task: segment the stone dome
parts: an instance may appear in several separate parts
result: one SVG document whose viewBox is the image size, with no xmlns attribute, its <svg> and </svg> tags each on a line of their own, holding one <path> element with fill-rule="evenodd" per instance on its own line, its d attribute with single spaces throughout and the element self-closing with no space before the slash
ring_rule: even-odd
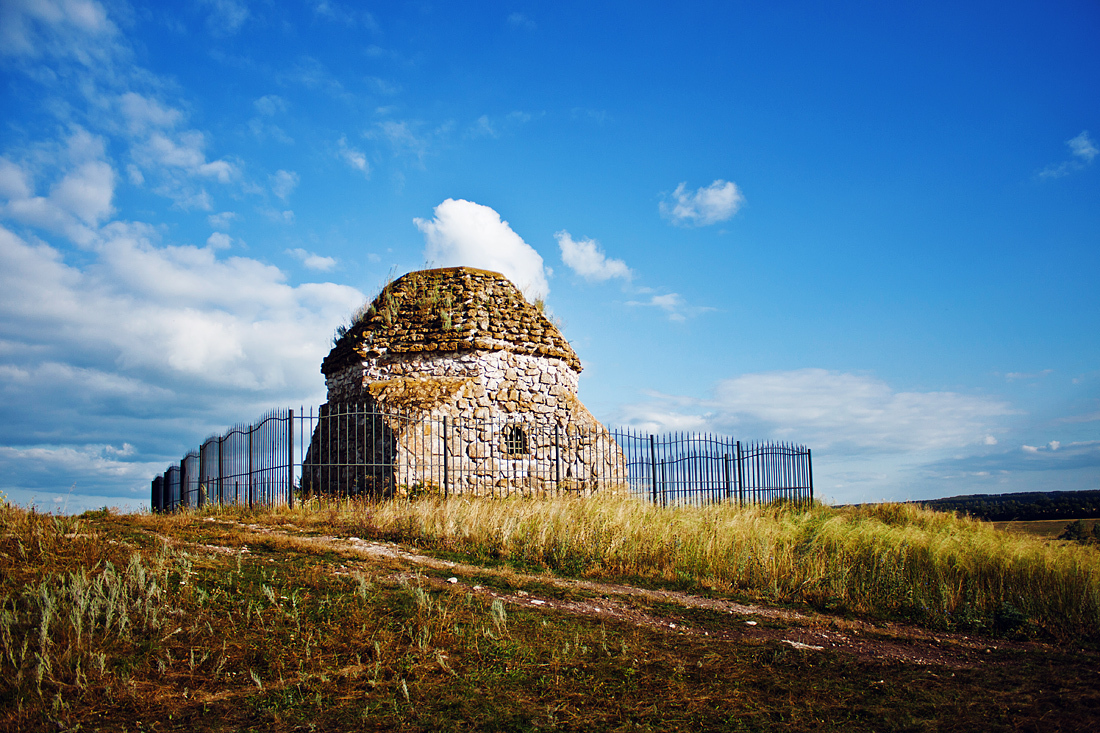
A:
<svg viewBox="0 0 1100 733">
<path fill-rule="evenodd" d="M 466 267 L 455 267 L 411 272 L 387 285 L 338 340 L 322 364 L 321 371 L 327 377 L 363 360 L 405 355 L 474 351 L 503 351 L 560 359 L 578 373 L 583 369 L 579 359 L 559 330 L 537 307 L 526 300 L 518 288 L 500 273 Z"/>
</svg>

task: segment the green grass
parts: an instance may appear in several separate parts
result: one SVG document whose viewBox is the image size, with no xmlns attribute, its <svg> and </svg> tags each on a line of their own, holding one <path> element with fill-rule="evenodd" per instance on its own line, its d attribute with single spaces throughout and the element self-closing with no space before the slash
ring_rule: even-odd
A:
<svg viewBox="0 0 1100 733">
<path fill-rule="evenodd" d="M 427 501 L 315 507 L 276 511 L 219 510 L 167 516 L 94 513 L 71 519 L 0 506 L 0 730 L 760 730 L 1085 729 L 1100 720 L 1100 679 L 1094 627 L 1049 623 L 1042 615 L 1027 616 L 1039 636 L 1063 642 L 1032 647 L 992 642 L 981 666 L 923 666 L 833 652 L 804 652 L 767 638 L 724 641 L 631 623 L 510 605 L 466 590 L 476 582 L 552 596 L 556 574 L 618 579 L 631 575 L 653 586 L 687 588 L 716 597 L 772 598 L 809 611 L 831 597 L 857 616 L 879 618 L 871 593 L 885 593 L 894 614 L 943 623 L 897 600 L 898 585 L 926 566 L 941 580 L 994 604 L 1021 592 L 1095 581 L 1096 551 L 997 533 L 991 527 L 899 507 L 860 511 L 664 510 L 623 502 Z M 478 557 L 495 558 L 495 566 L 463 576 L 465 586 L 436 585 L 406 560 L 360 556 L 314 538 L 318 534 L 402 539 L 474 565 Z M 744 627 L 719 613 L 639 600 L 637 610 L 710 632 Z M 759 625 L 781 635 L 789 623 L 772 617 Z M 1048 601 L 1023 605 L 1032 610 L 1057 607 Z M 533 580 L 509 568 L 542 572 Z"/>
</svg>

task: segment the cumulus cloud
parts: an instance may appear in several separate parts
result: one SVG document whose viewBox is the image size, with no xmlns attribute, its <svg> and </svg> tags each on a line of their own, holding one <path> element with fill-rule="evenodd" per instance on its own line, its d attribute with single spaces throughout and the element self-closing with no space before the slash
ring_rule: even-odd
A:
<svg viewBox="0 0 1100 733">
<path fill-rule="evenodd" d="M 1045 179 L 1059 178 L 1084 169 L 1092 163 L 1100 151 L 1087 130 L 1066 141 L 1072 157 L 1068 160 L 1058 164 L 1052 164 L 1040 171 L 1039 177 Z"/>
<path fill-rule="evenodd" d="M 208 386 L 258 391 L 303 391 L 324 353 L 331 326 L 364 299 L 354 288 L 330 284 L 287 285 L 281 270 L 245 257 L 218 258 L 214 247 L 156 246 L 154 229 L 146 226 L 111 224 L 96 248 L 96 261 L 85 269 L 68 265 L 59 251 L 45 244 L 32 244 L 0 226 L 0 339 L 30 346 L 45 359 L 63 362 L 70 355 L 105 366 L 107 370 L 162 384 L 181 378 Z"/>
<path fill-rule="evenodd" d="M 585 238 L 575 241 L 568 232 L 563 230 L 554 234 L 560 248 L 563 262 L 577 274 L 589 281 L 600 282 L 615 278 L 630 280 L 633 274 L 622 259 L 608 259 L 596 240 Z"/>
<path fill-rule="evenodd" d="M 741 207 L 744 202 L 744 197 L 735 183 L 718 179 L 708 186 L 697 189 L 693 192 L 686 191 L 686 182 L 681 182 L 669 197 L 658 205 L 662 216 L 678 226 L 706 226 L 730 219 Z"/>
<path fill-rule="evenodd" d="M 1000 400 L 949 392 L 909 392 L 893 390 L 886 382 L 871 376 L 809 368 L 797 370 L 746 374 L 718 382 L 710 399 L 660 398 L 632 407 L 629 416 L 636 421 L 652 412 L 676 414 L 682 418 L 694 417 L 712 429 L 780 440 L 793 440 L 838 453 L 911 453 L 954 449 L 988 444 L 1004 418 L 1014 413 L 1008 404 Z"/>
<path fill-rule="evenodd" d="M 0 226 L 0 401 L 5 407 L 5 419 L 0 425 L 0 487 L 21 502 L 31 501 L 35 492 L 77 483 L 77 494 L 125 495 L 130 488 L 147 496 L 149 477 L 180 457 L 180 446 L 278 405 L 319 402 L 325 389 L 316 367 L 328 349 L 332 328 L 365 298 L 354 288 L 326 283 L 287 284 L 283 271 L 248 258 L 219 256 L 215 247 L 159 246 L 152 227 L 114 223 L 104 226 L 94 248 L 73 265 L 62 252 L 46 244 L 26 240 Z"/>
<path fill-rule="evenodd" d="M 424 259 L 439 267 L 458 266 L 469 266 L 501 272 L 520 288 L 528 299 L 545 298 L 549 292 L 547 273 L 541 256 L 503 221 L 498 213 L 490 207 L 464 200 L 447 199 L 434 209 L 434 218 L 430 220 L 415 218 L 414 223 L 425 237 Z"/>
<path fill-rule="evenodd" d="M 91 135 L 81 128 L 76 128 L 67 139 L 66 151 L 58 162 L 60 175 L 45 196 L 35 194 L 33 176 L 28 166 L 18 164 L 6 158 L 0 158 L 0 195 L 5 199 L 0 205 L 0 213 L 20 222 L 62 235 L 79 244 L 86 245 L 93 239 L 95 228 L 111 215 L 116 179 L 115 171 L 105 160 L 99 159 L 103 152 L 103 139 Z"/>
<path fill-rule="evenodd" d="M 207 238 L 207 247 L 215 249 L 226 249 L 232 246 L 232 237 L 222 232 L 214 232 Z"/>
<path fill-rule="evenodd" d="M 337 262 L 334 258 L 319 255 L 300 248 L 288 249 L 287 252 L 303 263 L 306 268 L 319 271 L 328 271 L 334 268 Z"/>
</svg>

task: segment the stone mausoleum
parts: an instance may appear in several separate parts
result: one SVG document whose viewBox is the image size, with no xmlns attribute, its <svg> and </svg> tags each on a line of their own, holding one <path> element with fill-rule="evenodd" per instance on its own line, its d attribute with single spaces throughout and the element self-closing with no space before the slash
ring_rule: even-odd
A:
<svg viewBox="0 0 1100 733">
<path fill-rule="evenodd" d="M 585 494 L 615 488 L 622 473 L 622 454 L 610 435 L 576 397 L 582 363 L 556 326 L 502 274 L 473 268 L 461 267 L 410 272 L 388 285 L 339 337 L 320 368 L 326 379 L 328 402 L 324 405 L 303 466 L 303 488 L 308 493 L 389 495 L 424 490 L 501 495 L 555 490 Z"/>
</svg>

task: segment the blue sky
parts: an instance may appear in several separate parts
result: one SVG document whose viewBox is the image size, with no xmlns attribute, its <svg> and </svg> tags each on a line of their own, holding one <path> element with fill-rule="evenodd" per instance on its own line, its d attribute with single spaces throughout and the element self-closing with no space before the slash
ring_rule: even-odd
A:
<svg viewBox="0 0 1100 733">
<path fill-rule="evenodd" d="M 60 509 L 148 503 L 149 478 L 209 434 L 278 406 L 317 405 L 325 396 L 319 367 L 334 329 L 392 275 L 421 267 L 466 264 L 503 270 L 533 297 L 543 294 L 584 364 L 580 397 L 606 423 L 661 430 L 705 430 L 804 443 L 814 449 L 817 492 L 834 503 L 1012 491 L 1100 489 L 1100 32 L 1100 8 L 1094 3 L 639 3 L 380 3 L 207 1 L 172 4 L 79 0 L 5 0 L 0 12 L 0 487 L 12 500 Z"/>
</svg>

